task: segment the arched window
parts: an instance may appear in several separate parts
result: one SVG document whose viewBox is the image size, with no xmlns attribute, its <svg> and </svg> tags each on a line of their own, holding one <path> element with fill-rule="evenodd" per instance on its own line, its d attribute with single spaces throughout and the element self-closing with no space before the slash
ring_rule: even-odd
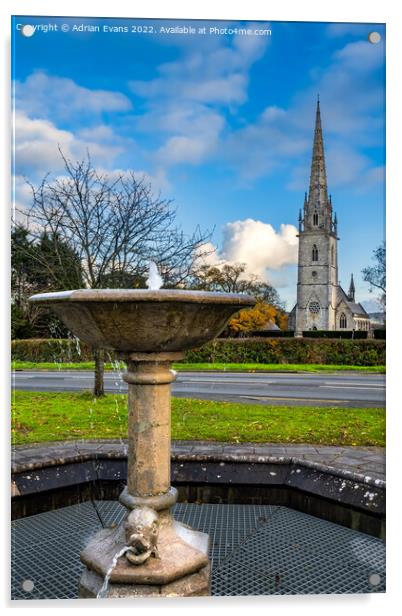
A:
<svg viewBox="0 0 402 616">
<path fill-rule="evenodd" d="M 314 226 L 318 226 L 318 213 L 315 211 L 313 215 L 313 224 Z"/>
<path fill-rule="evenodd" d="M 316 245 L 314 243 L 312 250 L 312 261 L 318 261 L 318 249 Z"/>
<path fill-rule="evenodd" d="M 334 265 L 335 263 L 335 259 L 334 246 L 331 246 L 331 264 Z"/>
<path fill-rule="evenodd" d="M 340 318 L 340 328 L 342 329 L 346 329 L 347 325 L 347 319 L 345 313 L 341 313 Z"/>
</svg>

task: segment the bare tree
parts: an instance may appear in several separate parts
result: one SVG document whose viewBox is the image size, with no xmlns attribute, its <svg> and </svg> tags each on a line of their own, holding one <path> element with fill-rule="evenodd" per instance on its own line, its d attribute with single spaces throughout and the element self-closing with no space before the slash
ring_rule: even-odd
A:
<svg viewBox="0 0 402 616">
<path fill-rule="evenodd" d="M 375 288 L 380 290 L 381 294 L 379 298 L 385 310 L 386 302 L 386 252 L 385 241 L 384 243 L 373 250 L 373 259 L 376 263 L 372 266 L 368 266 L 362 270 L 363 280 L 370 284 L 370 292 Z"/>
<path fill-rule="evenodd" d="M 166 279 L 166 286 L 182 285 L 192 269 L 196 258 L 206 253 L 206 245 L 210 237 L 210 232 L 202 232 L 198 227 L 190 236 L 186 236 L 176 225 L 176 212 L 172 202 L 154 193 L 150 184 L 143 178 L 137 178 L 133 172 L 115 175 L 99 173 L 92 163 L 88 153 L 83 161 L 73 162 L 58 148 L 64 163 L 65 173 L 54 180 L 47 174 L 38 187 L 30 183 L 33 200 L 28 212 L 21 212 L 27 216 L 30 232 L 33 237 L 45 233 L 72 247 L 78 258 L 77 263 L 86 288 L 97 288 L 126 285 L 129 279 L 137 286 L 141 284 L 150 260 L 155 261 Z M 95 395 L 103 394 L 103 358 L 101 353 L 95 352 Z"/>
<path fill-rule="evenodd" d="M 237 263 L 229 264 L 228 263 L 218 266 L 211 266 L 204 264 L 194 270 L 192 278 L 192 284 L 193 288 L 210 291 L 219 291 L 233 293 L 248 293 L 256 296 L 259 300 L 280 308 L 283 308 L 278 292 L 275 288 L 260 279 L 256 275 L 247 273 L 247 268 L 245 263 Z"/>
</svg>

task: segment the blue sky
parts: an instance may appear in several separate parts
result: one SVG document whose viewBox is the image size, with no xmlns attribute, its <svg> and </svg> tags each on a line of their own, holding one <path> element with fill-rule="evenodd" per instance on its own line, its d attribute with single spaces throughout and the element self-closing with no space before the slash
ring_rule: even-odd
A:
<svg viewBox="0 0 402 616">
<path fill-rule="evenodd" d="M 373 299 L 361 277 L 360 270 L 371 262 L 372 251 L 383 240 L 385 212 L 385 33 L 383 25 L 272 22 L 267 23 L 61 18 L 15 18 L 13 30 L 13 76 L 15 88 L 15 182 L 17 203 L 26 204 L 30 197 L 23 178 L 36 182 L 49 171 L 55 174 L 63 172 L 57 156 L 57 143 L 71 158 L 80 159 L 88 148 L 96 165 L 112 173 L 129 169 L 146 175 L 163 196 L 174 199 L 180 224 L 189 232 L 197 225 L 215 229 L 212 241 L 217 250 L 214 259 L 246 262 L 249 270 L 275 285 L 290 310 L 296 297 L 297 217 L 308 187 L 316 98 L 320 95 L 329 188 L 339 223 L 339 279 L 345 287 L 354 271 L 358 300 Z M 210 27 L 230 28 L 271 29 L 271 35 L 208 34 Z M 28 39 L 15 28 L 24 23 L 36 25 L 57 24 L 58 31 L 37 31 Z M 160 27 L 189 26 L 206 29 L 207 34 L 160 34 Z M 76 24 L 100 26 L 98 32 L 71 31 Z M 375 46 L 368 42 L 368 32 L 379 31 L 383 40 Z M 153 32 L 131 33 L 132 25 L 153 26 Z M 129 32 L 103 32 L 104 25 L 128 27 Z M 61 32 L 62 23 L 70 26 L 70 32 Z"/>
</svg>

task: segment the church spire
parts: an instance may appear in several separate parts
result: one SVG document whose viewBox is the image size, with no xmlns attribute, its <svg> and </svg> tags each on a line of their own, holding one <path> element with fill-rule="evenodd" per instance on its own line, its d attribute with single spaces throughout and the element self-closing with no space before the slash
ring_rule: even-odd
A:
<svg viewBox="0 0 402 616">
<path fill-rule="evenodd" d="M 348 294 L 348 300 L 354 302 L 355 300 L 355 287 L 354 283 L 353 272 L 351 275 L 351 279 Z"/>
<path fill-rule="evenodd" d="M 320 100 L 318 95 L 317 101 L 312 159 L 311 167 L 309 193 L 308 200 L 310 210 L 315 209 L 324 209 L 328 204 L 328 197 L 323 138 L 321 122 Z"/>
<path fill-rule="evenodd" d="M 309 189 L 307 198 L 304 203 L 304 230 L 314 230 L 318 229 L 328 233 L 336 233 L 335 224 L 333 218 L 332 200 L 328 195 L 324 148 L 321 120 L 320 100 L 318 95 L 317 100 L 315 123 L 313 146 Z"/>
</svg>

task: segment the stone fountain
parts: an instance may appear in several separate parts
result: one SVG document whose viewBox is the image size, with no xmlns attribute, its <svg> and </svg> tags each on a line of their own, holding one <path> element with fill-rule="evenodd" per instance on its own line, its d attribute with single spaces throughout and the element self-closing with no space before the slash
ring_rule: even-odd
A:
<svg viewBox="0 0 402 616">
<path fill-rule="evenodd" d="M 224 328 L 229 318 L 240 309 L 254 306 L 255 298 L 246 295 L 177 290 L 107 290 L 78 290 L 34 295 L 29 301 L 49 306 L 78 338 L 96 348 L 112 350 L 127 362 L 127 371 L 123 377 L 128 384 L 128 471 L 127 486 L 120 496 L 120 501 L 128 510 L 125 520 L 118 527 L 104 529 L 96 534 L 81 554 L 81 560 L 87 566 L 80 580 L 80 597 L 92 598 L 100 596 L 115 597 L 154 596 L 198 596 L 210 594 L 210 564 L 207 556 L 209 536 L 173 520 L 170 510 L 177 500 L 177 491 L 170 484 L 171 432 L 170 406 L 171 384 L 176 378 L 170 363 L 183 359 L 185 351 L 202 345 L 216 337 Z M 109 583 L 104 585 L 105 576 Z"/>
</svg>

